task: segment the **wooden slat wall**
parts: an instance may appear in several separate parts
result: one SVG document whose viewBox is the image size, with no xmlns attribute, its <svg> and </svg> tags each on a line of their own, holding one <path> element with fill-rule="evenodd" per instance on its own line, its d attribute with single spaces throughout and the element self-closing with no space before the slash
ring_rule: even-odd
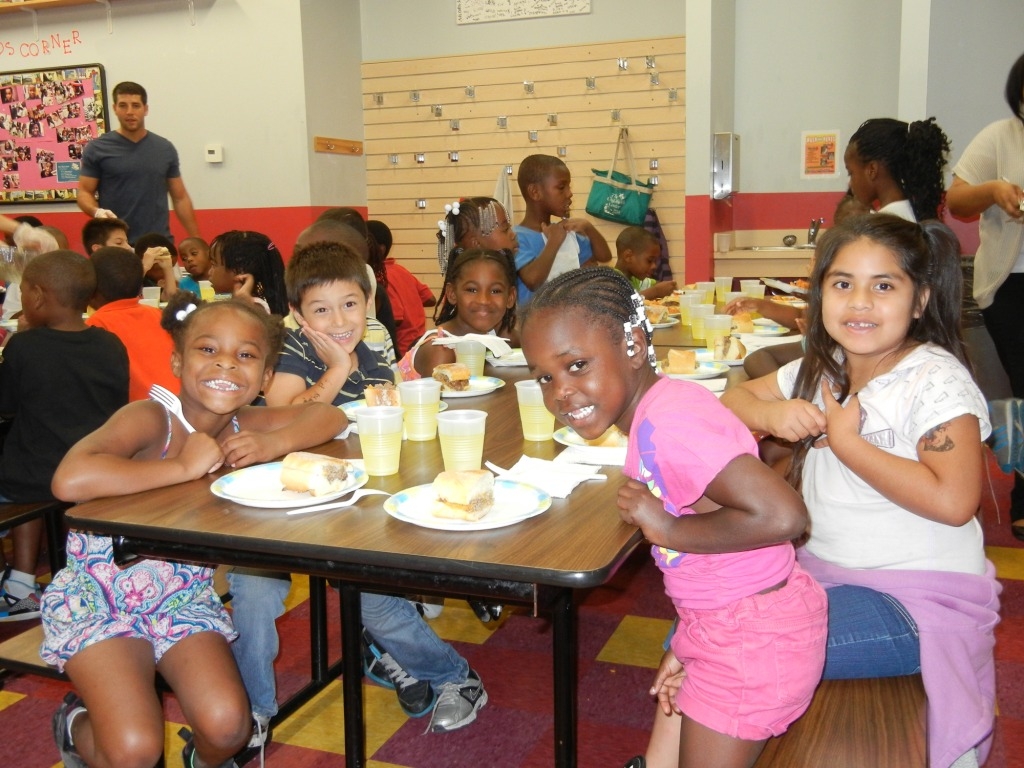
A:
<svg viewBox="0 0 1024 768">
<path fill-rule="evenodd" d="M 558 147 L 566 147 L 565 161 L 573 176 L 573 216 L 583 216 L 593 168 L 608 169 L 620 125 L 628 125 L 640 179 L 657 174 L 659 182 L 653 200 L 668 240 L 673 274 L 682 279 L 684 250 L 685 150 L 684 37 L 672 37 L 598 44 L 421 59 L 363 63 L 362 78 L 369 213 L 387 223 L 394 233 L 394 255 L 437 293 L 442 282 L 437 268 L 435 232 L 446 202 L 472 195 L 492 196 L 500 173 L 512 165 L 513 224 L 521 219 L 525 208 L 514 178 L 520 160 L 531 153 L 557 154 Z M 593 220 L 612 247 L 621 225 Z M 526 94 L 523 81 L 533 82 L 534 94 Z M 507 129 L 497 127 L 498 116 L 507 117 Z M 557 114 L 557 125 L 549 127 L 547 114 Z M 648 170 L 651 158 L 658 159 L 658 170 Z M 596 89 L 587 89 L 586 79 L 595 78 Z M 458 163 L 448 160 L 451 151 L 459 152 Z M 628 69 L 619 69 L 618 59 L 628 60 Z M 612 110 L 620 110 L 620 122 L 612 120 Z M 423 165 L 414 160 L 419 152 L 426 156 Z M 529 141 L 529 131 L 537 131 L 538 141 Z M 475 97 L 467 96 L 466 86 L 475 87 Z M 654 67 L 648 70 L 646 57 L 654 57 Z M 451 120 L 459 120 L 459 130 L 451 130 Z M 415 206 L 419 199 L 426 200 L 425 210 Z M 651 84 L 651 73 L 657 73 L 659 84 Z M 669 89 L 676 89 L 677 100 L 670 100 Z M 418 103 L 410 98 L 413 91 L 420 93 Z M 398 164 L 391 164 L 389 155 L 398 155 Z M 433 114 L 439 104 L 442 115 Z"/>
</svg>

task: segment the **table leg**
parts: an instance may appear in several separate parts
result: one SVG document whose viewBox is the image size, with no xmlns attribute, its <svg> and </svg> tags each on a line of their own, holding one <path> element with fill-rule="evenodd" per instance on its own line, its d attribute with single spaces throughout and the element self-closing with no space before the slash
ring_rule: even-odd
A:
<svg viewBox="0 0 1024 768">
<path fill-rule="evenodd" d="M 311 678 L 314 683 L 325 684 L 329 681 L 328 664 L 328 629 L 326 611 L 327 598 L 326 593 L 326 579 L 318 576 L 309 576 L 309 583 L 311 666 Z"/>
<path fill-rule="evenodd" d="M 577 722 L 578 642 L 577 614 L 571 589 L 563 589 L 558 591 L 552 603 L 554 705 L 555 765 L 559 768 L 576 768 L 577 760 L 576 726 Z"/>
<path fill-rule="evenodd" d="M 345 768 L 362 768 L 366 765 L 362 687 L 362 666 L 360 642 L 361 634 L 361 596 L 358 588 L 346 582 L 342 582 L 340 587 L 341 611 L 343 698 L 345 746 Z"/>
</svg>

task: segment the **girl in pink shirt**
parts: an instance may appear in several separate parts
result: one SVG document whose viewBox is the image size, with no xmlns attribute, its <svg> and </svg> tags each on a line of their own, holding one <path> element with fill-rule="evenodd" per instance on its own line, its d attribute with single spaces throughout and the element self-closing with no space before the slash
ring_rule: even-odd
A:
<svg viewBox="0 0 1024 768">
<path fill-rule="evenodd" d="M 799 494 L 758 459 L 753 436 L 706 388 L 658 375 L 642 300 L 624 276 L 608 268 L 569 271 L 543 285 L 527 307 L 522 326 L 523 349 L 531 371 L 542 387 L 547 408 L 585 439 L 599 438 L 612 424 L 630 435 L 624 472 L 631 478 L 619 489 L 619 511 L 624 522 L 642 527 L 680 620 L 651 690 L 660 703 L 646 757 L 633 758 L 629 767 L 707 766 L 744 768 L 753 765 L 768 738 L 780 734 L 807 709 L 824 663 L 827 610 L 824 592 L 796 563 L 791 540 L 804 532 L 808 515 Z"/>
</svg>

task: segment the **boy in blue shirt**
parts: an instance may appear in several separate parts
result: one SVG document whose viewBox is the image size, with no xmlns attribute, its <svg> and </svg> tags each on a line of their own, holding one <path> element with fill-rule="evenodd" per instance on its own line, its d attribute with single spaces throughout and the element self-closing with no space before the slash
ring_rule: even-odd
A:
<svg viewBox="0 0 1024 768">
<path fill-rule="evenodd" d="M 285 277 L 289 303 L 300 329 L 287 331 L 285 345 L 266 396 L 268 406 L 316 400 L 339 405 L 364 398 L 365 386 L 393 381 L 394 374 L 383 358 L 363 343 L 370 284 L 363 259 L 349 247 L 340 243 L 314 242 L 297 250 L 287 266 Z M 400 706 L 410 718 L 431 714 L 430 731 L 438 732 L 455 730 L 471 723 L 488 698 L 479 677 L 451 645 L 440 639 L 406 598 L 364 592 L 362 602 L 364 673 L 377 683 L 396 690 Z M 227 574 L 233 597 L 233 620 L 239 636 L 232 649 L 253 708 L 254 731 L 248 747 L 235 759 L 240 765 L 269 740 L 268 722 L 277 712 L 273 661 L 279 649 L 275 621 L 282 613 L 291 582 L 288 574 L 236 569 Z"/>
<path fill-rule="evenodd" d="M 594 266 L 611 262 L 612 255 L 606 240 L 588 219 L 570 219 L 572 197 L 570 172 L 562 160 L 554 156 L 537 154 L 528 156 L 520 165 L 517 179 L 526 207 L 524 218 L 515 229 L 519 246 L 515 261 L 518 277 L 517 293 L 519 305 L 524 306 L 540 286 L 549 279 L 582 266 Z"/>
</svg>

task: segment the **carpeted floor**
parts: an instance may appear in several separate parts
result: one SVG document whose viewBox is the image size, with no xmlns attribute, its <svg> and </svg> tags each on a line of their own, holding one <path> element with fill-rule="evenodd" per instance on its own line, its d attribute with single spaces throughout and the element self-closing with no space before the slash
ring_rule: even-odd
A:
<svg viewBox="0 0 1024 768">
<path fill-rule="evenodd" d="M 449 599 L 442 615 L 431 623 L 442 637 L 451 640 L 483 678 L 490 700 L 475 724 L 449 735 L 423 734 L 427 720 L 409 720 L 401 713 L 393 693 L 368 683 L 365 689 L 369 768 L 427 768 L 490 765 L 545 768 L 553 764 L 551 700 L 550 628 L 546 622 L 512 611 L 497 626 L 481 624 L 463 601 Z M 584 595 L 580 610 L 579 765 L 585 768 L 615 768 L 644 748 L 653 708 L 645 694 L 672 616 L 657 573 L 646 552 L 638 552 L 608 585 Z M 1005 509 L 997 522 L 996 497 L 1006 506 L 1009 478 L 994 473 L 992 494 L 984 500 L 982 515 L 988 551 L 1004 587 L 1002 621 L 997 631 L 998 715 L 994 747 L 987 768 L 1024 768 L 1024 544 L 1010 536 Z M 69 685 L 29 676 L 6 677 L 0 695 L 0 765 L 12 768 L 49 768 L 60 764 L 50 733 L 50 717 Z M 345 764 L 340 685 L 337 681 L 277 730 L 266 756 L 268 765 L 290 768 L 329 768 Z M 285 695 L 299 686 L 308 672 L 308 629 L 305 579 L 295 578 L 290 599 L 291 609 L 279 623 L 283 649 L 277 664 L 279 691 Z M 172 695 L 166 698 L 168 768 L 180 766 L 180 741 L 175 734 L 183 719 Z M 0 624 L 1 640 L 33 623 Z M 329 614 L 337 617 L 337 598 L 331 592 Z M 332 659 L 337 657 L 338 637 L 334 627 Z"/>
</svg>

